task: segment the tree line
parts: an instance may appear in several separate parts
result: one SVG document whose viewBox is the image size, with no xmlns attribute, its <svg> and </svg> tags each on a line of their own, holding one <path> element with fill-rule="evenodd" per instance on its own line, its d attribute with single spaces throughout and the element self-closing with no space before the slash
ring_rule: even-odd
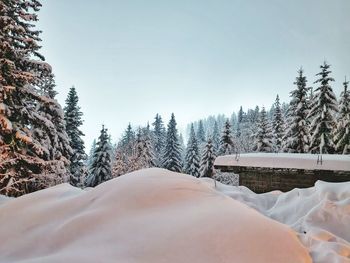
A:
<svg viewBox="0 0 350 263">
<path fill-rule="evenodd" d="M 36 29 L 37 13 L 42 5 L 38 0 L 0 1 L 0 194 L 18 196 L 64 182 L 81 187 L 97 185 L 102 182 L 134 170 L 150 167 L 160 167 L 177 172 L 184 172 L 197 177 L 213 175 L 213 163 L 216 156 L 244 152 L 276 152 L 349 153 L 350 112 L 348 82 L 344 81 L 344 89 L 338 102 L 330 84 L 335 80 L 331 76 L 330 65 L 324 62 L 315 82 L 317 88 L 313 91 L 308 87 L 306 78 L 300 69 L 295 82 L 296 88 L 291 93 L 291 102 L 281 107 L 278 96 L 273 108 L 267 112 L 264 108 L 238 112 L 237 118 L 211 118 L 211 124 L 204 120 L 189 125 L 187 146 L 178 131 L 174 113 L 166 128 L 159 113 L 153 123 L 144 127 L 134 128 L 129 124 L 120 141 L 113 146 L 106 127 L 102 127 L 100 135 L 89 155 L 86 154 L 81 127 L 83 120 L 76 89 L 72 87 L 69 92 L 63 109 L 56 99 L 55 82 L 51 67 L 40 53 L 40 31 Z"/>
</svg>

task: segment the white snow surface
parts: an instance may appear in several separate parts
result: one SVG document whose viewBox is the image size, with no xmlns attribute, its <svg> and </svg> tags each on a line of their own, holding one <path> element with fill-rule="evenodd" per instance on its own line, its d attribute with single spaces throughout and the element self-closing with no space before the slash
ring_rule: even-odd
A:
<svg viewBox="0 0 350 263">
<path fill-rule="evenodd" d="M 319 154 L 306 154 L 284 153 L 246 153 L 238 155 L 230 155 L 220 156 L 216 158 L 215 163 L 216 166 L 240 166 L 255 167 L 286 168 L 296 169 L 315 170 L 322 170 L 345 171 L 350 171 L 350 155 L 322 154 L 322 164 L 318 162 Z"/>
<path fill-rule="evenodd" d="M 35 262 L 126 262 L 178 263 L 182 262 L 201 263 L 230 262 L 249 263 L 254 262 L 283 263 L 309 262 L 324 263 L 335 262 L 350 263 L 350 183 L 333 183 L 317 182 L 313 188 L 297 189 L 284 193 L 277 191 L 257 195 L 245 187 L 235 187 L 217 183 L 215 188 L 212 179 L 198 179 L 191 176 L 172 172 L 162 169 L 153 168 L 138 171 L 113 179 L 87 191 L 63 184 L 14 199 L 0 198 L 0 262 L 28 263 Z"/>
</svg>

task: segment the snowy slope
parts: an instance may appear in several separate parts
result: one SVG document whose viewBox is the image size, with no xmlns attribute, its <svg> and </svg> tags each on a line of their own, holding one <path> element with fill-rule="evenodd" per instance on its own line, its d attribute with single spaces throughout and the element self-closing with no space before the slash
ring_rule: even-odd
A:
<svg viewBox="0 0 350 263">
<path fill-rule="evenodd" d="M 188 175 L 179 174 L 160 169 L 148 169 L 129 174 L 107 182 L 87 191 L 83 191 L 66 184 L 61 185 L 11 200 L 5 200 L 0 206 L 0 262 L 15 262 L 19 263 L 40 262 L 136 262 L 193 263 L 234 262 L 245 263 L 258 262 L 281 263 L 312 262 L 307 250 L 300 242 L 295 232 L 288 227 L 264 216 L 255 210 L 231 198 L 234 189 L 220 185 L 219 191 L 213 188 L 212 180 L 200 180 Z M 247 191 L 247 197 L 257 198 Z M 236 188 L 238 194 L 244 192 Z"/>
<path fill-rule="evenodd" d="M 312 170 L 323 170 L 346 171 L 350 171 L 350 155 L 344 155 L 326 154 L 322 155 L 322 164 L 317 162 L 318 158 L 318 154 L 306 154 L 284 153 L 244 153 L 246 154 L 220 156 L 216 158 L 215 163 L 216 166 L 237 166 L 260 167 L 283 168 L 301 169 Z"/>
</svg>

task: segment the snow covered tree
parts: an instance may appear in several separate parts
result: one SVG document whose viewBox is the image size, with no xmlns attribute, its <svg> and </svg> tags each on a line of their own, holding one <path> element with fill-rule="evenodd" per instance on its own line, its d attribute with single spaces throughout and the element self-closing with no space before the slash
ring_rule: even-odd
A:
<svg viewBox="0 0 350 263">
<path fill-rule="evenodd" d="M 205 132 L 203 122 L 201 119 L 198 124 L 198 129 L 196 135 L 197 135 L 198 145 L 199 150 L 202 150 L 205 144 L 206 139 L 205 138 Z"/>
<path fill-rule="evenodd" d="M 338 153 L 343 154 L 350 154 L 350 93 L 348 89 L 348 85 L 350 83 L 345 79 L 344 84 L 343 82 L 344 88 L 340 96 L 339 107 L 339 114 L 337 128 L 335 134 L 336 149 Z"/>
<path fill-rule="evenodd" d="M 237 126 L 237 133 L 236 131 L 237 137 L 239 137 L 241 136 L 241 123 L 243 122 L 244 114 L 242 106 L 240 106 L 240 109 L 238 113 Z"/>
<path fill-rule="evenodd" d="M 192 123 L 191 128 L 190 135 L 186 151 L 185 162 L 185 172 L 196 177 L 199 177 L 199 161 L 200 163 L 199 156 L 198 142 L 197 140 L 193 125 Z"/>
<path fill-rule="evenodd" d="M 90 148 L 89 154 L 87 159 L 86 164 L 88 168 L 88 170 L 89 170 L 92 163 L 93 157 L 94 151 L 95 153 L 96 146 L 97 144 L 96 139 L 94 139 Z"/>
<path fill-rule="evenodd" d="M 117 177 L 127 173 L 127 169 L 128 170 L 126 157 L 121 149 L 117 147 L 116 150 L 115 155 L 115 159 L 112 166 L 112 177 Z"/>
<path fill-rule="evenodd" d="M 214 149 L 211 138 L 209 138 L 205 147 L 202 154 L 200 165 L 200 176 L 203 177 L 212 177 L 214 174 L 214 164 L 216 156 L 214 152 Z"/>
<path fill-rule="evenodd" d="M 166 169 L 177 172 L 181 172 L 182 170 L 182 159 L 181 146 L 179 142 L 178 134 L 176 126 L 176 122 L 174 114 L 172 113 L 167 129 L 166 142 L 163 154 L 163 167 Z"/>
<path fill-rule="evenodd" d="M 50 65 L 44 61 L 44 57 L 39 53 L 40 31 L 36 30 L 34 23 L 38 20 L 37 13 L 41 6 L 39 1 L 24 0 L 20 1 L 9 0 L 0 2 L 0 194 L 17 196 L 44 188 L 65 181 L 67 176 L 68 156 L 70 151 L 69 146 L 65 141 L 64 123 L 62 119 L 62 111 L 58 103 L 54 100 L 53 87 L 50 94 L 44 88 L 49 88 L 49 81 L 53 79 Z"/>
<path fill-rule="evenodd" d="M 335 149 L 335 146 L 332 132 L 336 125 L 335 115 L 338 111 L 338 107 L 335 95 L 330 84 L 334 79 L 329 76 L 331 72 L 329 69 L 330 65 L 325 62 L 320 67 L 322 71 L 315 76 L 320 76 L 314 83 L 319 83 L 319 87 L 315 91 L 315 95 L 314 99 L 311 103 L 311 109 L 308 116 L 312 118 L 312 122 L 310 126 L 310 130 L 312 135 L 310 145 L 310 151 L 314 153 L 316 152 L 321 153 L 334 153 Z"/>
<path fill-rule="evenodd" d="M 279 96 L 277 95 L 274 105 L 274 112 L 272 125 L 273 129 L 273 144 L 275 151 L 280 152 L 281 150 L 283 134 L 284 134 L 284 123 L 282 114 L 281 107 L 279 99 Z"/>
<path fill-rule="evenodd" d="M 127 129 L 126 129 L 121 142 L 122 144 L 122 146 L 128 146 L 129 144 L 134 142 L 135 138 L 135 133 L 132 128 L 131 124 L 129 123 L 127 127 Z"/>
<path fill-rule="evenodd" d="M 220 142 L 220 133 L 217 121 L 215 121 L 214 124 L 212 136 L 212 142 L 215 155 L 217 155 L 219 154 Z"/>
<path fill-rule="evenodd" d="M 94 187 L 101 183 L 111 179 L 112 178 L 111 163 L 111 146 L 109 140 L 109 136 L 106 129 L 102 125 L 102 130 L 97 142 L 97 146 L 93 155 L 93 160 L 90 169 L 89 174 L 86 181 L 86 186 L 90 187 Z"/>
<path fill-rule="evenodd" d="M 226 155 L 233 154 L 235 149 L 231 129 L 231 125 L 229 121 L 230 120 L 227 120 L 224 125 L 224 126 L 220 142 L 219 155 Z"/>
<path fill-rule="evenodd" d="M 155 162 L 156 166 L 159 167 L 161 166 L 162 160 L 161 162 L 163 150 L 164 149 L 166 133 L 164 125 L 161 116 L 158 114 L 156 114 L 155 120 L 152 124 L 154 128 L 153 131 L 153 142 L 154 146 Z"/>
<path fill-rule="evenodd" d="M 70 173 L 71 171 L 70 180 L 70 184 L 74 186 L 79 186 L 82 177 L 86 168 L 84 163 L 87 158 L 87 156 L 84 149 L 85 149 L 84 142 L 82 138 L 84 134 L 80 129 L 80 127 L 83 123 L 82 117 L 83 113 L 82 113 L 78 104 L 79 99 L 76 90 L 74 86 L 70 90 L 66 99 L 66 105 L 64 109 L 64 116 L 66 123 L 66 129 L 69 139 L 70 145 L 73 151 L 73 153 L 70 159 Z"/>
<path fill-rule="evenodd" d="M 269 125 L 267 117 L 267 114 L 264 107 L 263 107 L 260 113 L 260 118 L 257 126 L 257 130 L 255 142 L 255 146 L 254 150 L 258 152 L 273 152 L 272 136 Z"/>
<path fill-rule="evenodd" d="M 290 93 L 291 99 L 292 97 L 287 113 L 287 120 L 286 131 L 282 140 L 282 145 L 283 151 L 287 152 L 298 153 L 304 153 L 308 152 L 310 138 L 308 124 L 308 114 L 309 110 L 308 101 L 308 96 L 307 79 L 303 74 L 303 70 L 301 67 L 298 71 L 298 75 L 294 83 L 297 88 Z"/>
<path fill-rule="evenodd" d="M 151 142 L 150 133 L 149 129 L 144 129 L 143 131 L 139 129 L 136 137 L 135 152 L 135 160 L 137 168 L 136 170 L 146 168 L 154 167 L 155 165 L 153 148 Z"/>
</svg>

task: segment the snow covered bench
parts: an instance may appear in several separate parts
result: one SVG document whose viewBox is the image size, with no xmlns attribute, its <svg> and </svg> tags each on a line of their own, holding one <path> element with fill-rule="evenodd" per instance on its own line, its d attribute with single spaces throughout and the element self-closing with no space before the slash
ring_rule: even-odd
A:
<svg viewBox="0 0 350 263">
<path fill-rule="evenodd" d="M 306 154 L 269 153 L 248 153 L 246 154 L 221 156 L 216 158 L 214 167 L 221 172 L 232 172 L 239 175 L 239 184 L 249 187 L 252 190 L 259 193 L 275 190 L 288 191 L 294 188 L 299 188 L 312 187 L 317 180 L 332 182 L 339 182 L 350 181 L 350 155 L 328 155 Z"/>
</svg>

